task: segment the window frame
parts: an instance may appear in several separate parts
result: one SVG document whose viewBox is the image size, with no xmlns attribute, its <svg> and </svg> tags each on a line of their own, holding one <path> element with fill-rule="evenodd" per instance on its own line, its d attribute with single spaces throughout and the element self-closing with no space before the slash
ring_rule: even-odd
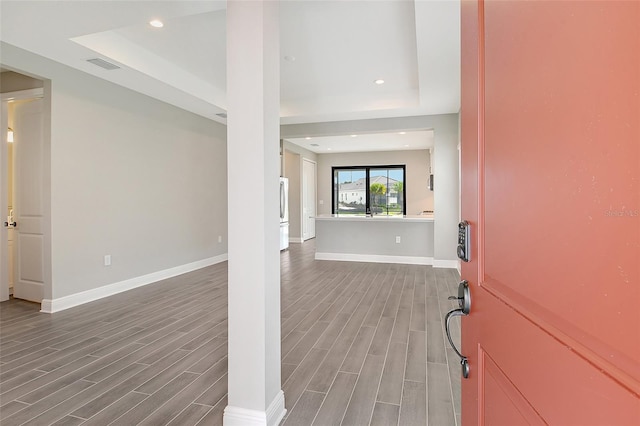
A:
<svg viewBox="0 0 640 426">
<path fill-rule="evenodd" d="M 377 165 L 355 166 L 331 166 L 331 199 L 332 215 L 339 215 L 337 208 L 339 193 L 339 182 L 335 183 L 336 171 L 365 170 L 365 215 L 373 215 L 371 212 L 370 175 L 370 171 L 380 169 L 401 169 L 403 174 L 402 216 L 406 215 L 406 199 L 407 185 L 406 164 L 398 164 L 394 165 Z M 336 190 L 336 183 L 338 186 L 338 190 Z M 389 216 L 387 209 L 387 214 L 383 214 Z"/>
</svg>

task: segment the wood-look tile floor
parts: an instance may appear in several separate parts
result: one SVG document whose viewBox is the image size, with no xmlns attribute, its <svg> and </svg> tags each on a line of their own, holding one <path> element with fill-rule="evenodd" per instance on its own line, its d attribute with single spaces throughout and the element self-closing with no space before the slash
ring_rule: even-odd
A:
<svg viewBox="0 0 640 426">
<path fill-rule="evenodd" d="M 227 390 L 227 267 L 223 263 L 54 314 L 39 314 L 39 305 L 17 300 L 0 303 L 0 425 L 221 425 Z M 282 380 L 288 412 L 283 422 L 286 426 L 327 425 L 460 425 L 460 379 L 458 359 L 445 342 L 442 317 L 454 305 L 446 297 L 457 292 L 457 271 L 424 266 L 320 261 L 313 260 L 315 248 L 313 242 L 293 246 L 281 254 L 282 288 Z M 459 322 L 455 321 L 454 339 L 459 340 Z"/>
</svg>

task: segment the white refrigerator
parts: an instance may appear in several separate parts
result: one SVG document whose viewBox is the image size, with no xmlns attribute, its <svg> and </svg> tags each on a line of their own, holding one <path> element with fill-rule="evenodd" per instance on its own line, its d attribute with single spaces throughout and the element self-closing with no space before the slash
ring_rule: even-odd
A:
<svg viewBox="0 0 640 426">
<path fill-rule="evenodd" d="M 286 250 L 289 246 L 289 226 L 288 199 L 288 187 L 289 183 L 287 178 L 280 177 L 280 250 Z"/>
</svg>

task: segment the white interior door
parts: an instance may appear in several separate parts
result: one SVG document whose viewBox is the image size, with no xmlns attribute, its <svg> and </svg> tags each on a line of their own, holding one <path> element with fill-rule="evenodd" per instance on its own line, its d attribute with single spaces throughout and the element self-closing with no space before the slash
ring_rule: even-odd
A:
<svg viewBox="0 0 640 426">
<path fill-rule="evenodd" d="M 15 230 L 16 266 L 14 285 L 14 297 L 41 303 L 43 297 L 44 275 L 44 202 L 43 194 L 44 172 L 44 125 L 43 102 L 42 98 L 33 100 L 16 102 L 14 108 L 14 189 L 14 216 L 17 224 Z"/>
<path fill-rule="evenodd" d="M 316 163 L 305 159 L 303 161 L 303 240 L 307 240 L 316 237 L 315 227 L 316 205 Z"/>
</svg>

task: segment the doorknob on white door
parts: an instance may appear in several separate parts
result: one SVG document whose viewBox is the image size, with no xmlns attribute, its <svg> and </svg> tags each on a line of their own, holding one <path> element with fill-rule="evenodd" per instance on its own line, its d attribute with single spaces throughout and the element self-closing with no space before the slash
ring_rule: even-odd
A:
<svg viewBox="0 0 640 426">
<path fill-rule="evenodd" d="M 10 211 L 9 209 L 9 214 L 7 217 L 7 221 L 4 222 L 4 226 L 7 227 L 15 227 L 16 225 L 16 223 L 14 219 L 14 211 L 12 208 Z"/>
</svg>

